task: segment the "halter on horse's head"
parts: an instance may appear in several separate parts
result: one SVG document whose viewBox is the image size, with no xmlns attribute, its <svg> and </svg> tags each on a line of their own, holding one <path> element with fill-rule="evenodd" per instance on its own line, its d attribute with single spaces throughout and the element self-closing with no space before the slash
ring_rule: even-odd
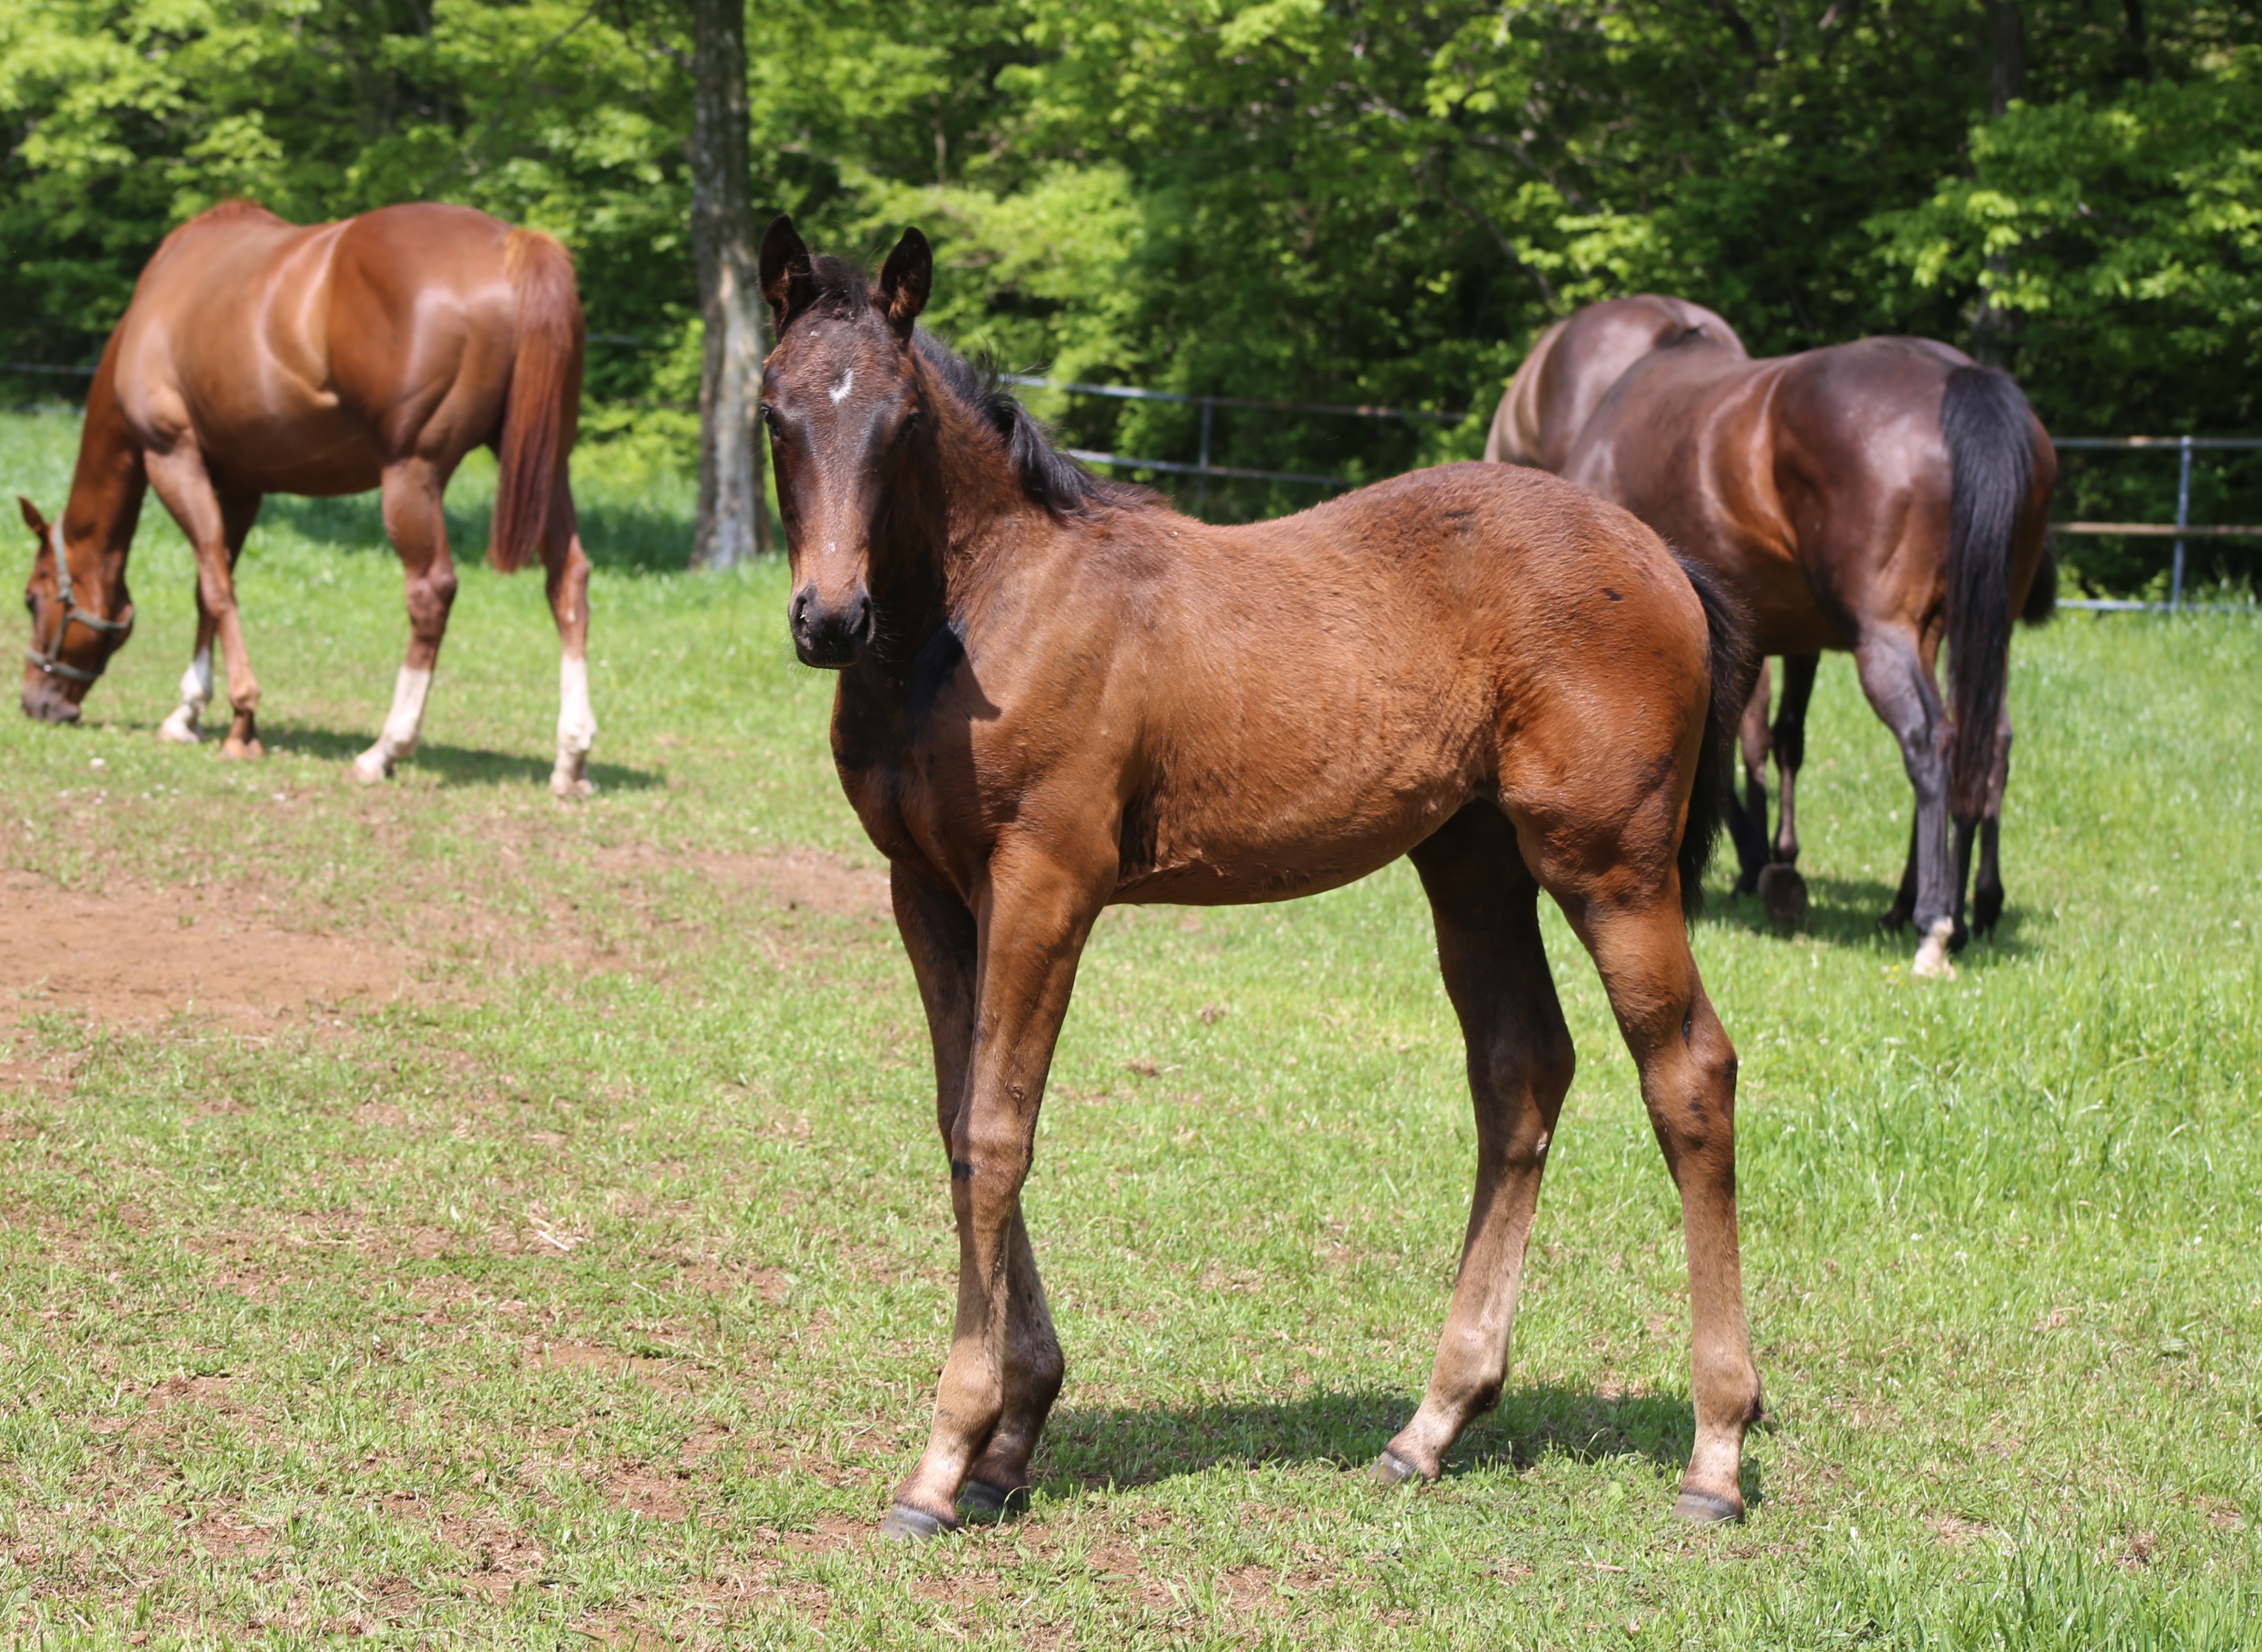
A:
<svg viewBox="0 0 2262 1652">
<path fill-rule="evenodd" d="M 116 618 L 83 607 L 74 584 L 61 522 L 47 523 L 28 499 L 18 499 L 25 520 L 40 543 L 24 599 L 32 626 L 21 703 L 25 715 L 49 722 L 76 722 L 84 695 L 133 629 L 134 608 L 121 589 L 107 593 L 104 607 L 119 604 Z"/>
</svg>

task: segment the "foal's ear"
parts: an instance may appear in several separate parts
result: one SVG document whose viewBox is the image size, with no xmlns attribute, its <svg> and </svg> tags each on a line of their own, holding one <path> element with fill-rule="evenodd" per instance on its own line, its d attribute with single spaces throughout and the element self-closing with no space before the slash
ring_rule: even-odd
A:
<svg viewBox="0 0 2262 1652">
<path fill-rule="evenodd" d="M 25 522 L 34 535 L 45 539 L 50 532 L 50 527 L 34 504 L 26 497 L 18 494 L 18 504 Z"/>
<path fill-rule="evenodd" d="M 926 305 L 931 288 L 933 264 L 931 249 L 927 240 L 917 227 L 909 227 L 886 260 L 880 277 L 879 295 L 887 312 L 890 323 L 901 336 L 909 337 L 913 323 Z"/>
<path fill-rule="evenodd" d="M 759 254 L 759 277 L 762 291 L 773 312 L 774 332 L 781 336 L 789 322 L 814 299 L 816 289 L 810 255 L 788 215 L 780 214 L 767 228 Z"/>
</svg>

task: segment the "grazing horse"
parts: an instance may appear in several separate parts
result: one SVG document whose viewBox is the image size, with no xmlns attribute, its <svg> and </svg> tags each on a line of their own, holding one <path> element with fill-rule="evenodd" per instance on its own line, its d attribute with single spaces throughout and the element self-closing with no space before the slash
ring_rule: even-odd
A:
<svg viewBox="0 0 2262 1652">
<path fill-rule="evenodd" d="M 1465 463 L 1397 478 L 1279 521 L 1221 528 L 1178 514 L 1149 492 L 1095 479 L 1063 457 L 1014 398 L 915 327 L 933 278 L 928 243 L 907 231 L 871 286 L 861 268 L 811 254 L 782 217 L 766 233 L 759 269 L 777 329 L 762 392 L 792 570 L 789 626 L 803 662 L 839 672 L 831 743 L 848 799 L 890 866 L 893 908 L 928 1017 L 960 1261 L 955 1328 L 924 1455 L 897 1492 L 887 1530 L 931 1537 L 1020 1490 L 1064 1368 L 1020 1207 L 1049 1065 L 1085 941 L 1103 908 L 1118 902 L 1246 903 L 1336 888 L 1410 854 L 1430 901 L 1446 987 L 1465 1030 L 1479 1141 L 1477 1185 L 1452 1304 L 1425 1399 L 1376 1464 L 1384 1482 L 1435 1478 L 1447 1447 L 1502 1392 L 1526 1239 L 1574 1055 L 1544 953 L 1536 902 L 1545 889 L 1598 965 L 1683 1207 L 1693 1305 L 1695 1447 L 1677 1507 L 1701 1520 L 1740 1515 L 1740 1445 L 1761 1404 L 1742 1306 L 1733 1172 L 1736 1057 L 1699 981 L 1684 922 L 1723 809 L 1748 669 L 1733 612 L 1632 516 L 1547 475 Z"/>
<path fill-rule="evenodd" d="M 1898 742 L 1915 797 L 1906 871 L 1884 923 L 1898 930 L 1913 917 L 1921 938 L 1913 969 L 1920 977 L 1953 978 L 1949 953 L 1964 944 L 1964 894 L 1975 825 L 1982 849 L 1972 921 L 1988 931 L 2002 910 L 1999 830 L 2012 739 L 2006 697 L 2011 617 L 2047 618 L 2056 587 L 2044 530 L 2056 470 L 2055 449 L 2013 379 L 1929 340 L 1880 338 L 1756 362 L 1723 319 L 1685 300 L 1646 294 L 1590 305 L 1547 330 L 1523 364 L 1500 404 L 1484 456 L 1553 470 L 1630 509 L 1683 554 L 1709 567 L 1751 614 L 1756 651 L 1785 658 L 1783 704 L 1770 731 L 1764 672 L 1743 722 L 1748 802 L 1729 821 L 1743 865 L 1740 889 L 1759 888 L 1779 921 L 1804 912 L 1793 802 L 1807 703 L 1822 649 L 1851 650 L 1865 694 Z M 1769 845 L 1762 768 L 1771 744 L 1780 776 L 1780 827 Z M 1935 660 L 1943 638 L 1949 643 L 1952 710 L 1936 688 Z"/>
<path fill-rule="evenodd" d="M 170 233 L 153 256 L 104 352 L 90 391 L 69 502 L 54 524 L 19 501 L 38 544 L 25 599 L 33 627 L 21 700 L 26 715 L 69 722 L 133 626 L 126 568 L 146 488 L 154 487 L 195 550 L 198 621 L 195 651 L 162 736 L 192 743 L 213 691 L 212 643 L 223 646 L 233 722 L 221 751 L 227 758 L 263 756 L 254 723 L 259 698 L 235 599 L 233 567 L 267 492 L 328 496 L 380 488 L 385 527 L 404 564 L 411 638 L 382 735 L 352 765 L 358 779 L 378 781 L 413 750 L 457 581 L 446 538 L 442 493 L 463 456 L 482 444 L 499 450 L 500 477 L 488 557 L 505 572 L 541 557 L 563 654 L 554 792 L 581 794 L 594 730 L 586 672 L 587 561 L 580 547 L 567 476 L 582 377 L 583 322 L 569 256 L 554 240 L 459 206 L 407 204 L 317 227 L 294 226 L 250 202 L 215 207 Z"/>
</svg>

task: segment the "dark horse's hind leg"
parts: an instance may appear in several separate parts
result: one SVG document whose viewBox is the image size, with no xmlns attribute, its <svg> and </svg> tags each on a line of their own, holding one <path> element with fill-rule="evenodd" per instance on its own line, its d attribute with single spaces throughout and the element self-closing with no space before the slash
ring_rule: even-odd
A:
<svg viewBox="0 0 2262 1652">
<path fill-rule="evenodd" d="M 1805 728 L 1819 660 L 1819 655 L 1784 656 L 1784 686 L 1782 702 L 1771 731 L 1771 743 L 1779 780 L 1779 818 L 1768 866 L 1755 883 L 1772 919 L 1780 923 L 1795 928 L 1805 921 L 1808 894 L 1803 878 L 1795 869 L 1799 850 L 1795 824 L 1797 777 L 1803 764 Z"/>
<path fill-rule="evenodd" d="M 1988 794 L 1979 825 L 1980 857 L 1977 884 L 1974 892 L 1972 931 L 1982 936 L 1993 932 L 2006 901 L 1999 865 L 1999 837 L 2013 736 L 2007 716 L 1999 726 Z"/>
<path fill-rule="evenodd" d="M 1949 978 L 1954 974 L 1947 956 L 1959 902 L 1953 873 L 1948 801 L 1948 765 L 1944 745 L 1946 714 L 1919 639 L 1910 633 L 1881 627 L 1863 636 L 1855 650 L 1857 670 L 1867 698 L 1898 741 L 1913 795 L 1912 879 L 1904 878 L 1904 888 L 1921 940 L 1911 973 L 1920 978 Z M 1889 924 L 1901 916 L 1904 903 L 1898 900 L 1884 918 Z"/>
<path fill-rule="evenodd" d="M 1506 1374 L 1511 1327 L 1548 1144 L 1574 1073 L 1574 1052 L 1542 946 L 1537 912 L 1538 885 L 1525 867 L 1509 822 L 1488 803 L 1465 808 L 1412 855 L 1431 903 L 1445 985 L 1464 1031 L 1478 1137 L 1478 1172 L 1456 1289 L 1426 1395 L 1416 1414 L 1385 1449 L 1375 1471 L 1386 1482 L 1437 1476 L 1444 1452 L 1475 1417 L 1498 1402 Z"/>
<path fill-rule="evenodd" d="M 1765 772 L 1772 738 L 1767 718 L 1773 690 L 1768 660 L 1761 657 L 1753 693 L 1745 708 L 1740 723 L 1739 740 L 1746 779 L 1743 803 L 1739 810 L 1732 797 L 1728 813 L 1731 835 L 1739 858 L 1739 875 L 1733 892 L 1743 895 L 1755 892 L 1769 860 L 1767 844 L 1768 805 Z"/>
</svg>

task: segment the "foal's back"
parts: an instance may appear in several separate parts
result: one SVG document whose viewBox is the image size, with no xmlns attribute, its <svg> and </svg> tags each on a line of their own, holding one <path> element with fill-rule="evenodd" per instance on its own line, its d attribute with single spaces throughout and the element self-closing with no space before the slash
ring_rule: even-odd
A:
<svg viewBox="0 0 2262 1652">
<path fill-rule="evenodd" d="M 1076 534 L 1063 560 L 1040 559 L 1014 607 L 1084 614 L 1051 650 L 1026 650 L 1007 705 L 1079 705 L 1078 725 L 1120 746 L 1127 779 L 1125 883 L 1132 898 L 1235 901 L 1307 893 L 1361 877 L 1412 848 L 1473 797 L 1495 799 L 1520 826 L 1544 827 L 1577 791 L 1580 809 L 1639 813 L 1661 792 L 1670 816 L 1694 758 L 1682 735 L 1702 725 L 1708 675 L 1706 621 L 1688 579 L 1655 535 L 1626 513 L 1545 472 L 1473 463 L 1417 471 L 1286 519 L 1236 528 L 1213 528 L 1160 509 L 1118 516 L 1103 536 Z M 999 737 L 1025 739 L 1019 719 L 1007 716 Z M 1599 742 L 1614 748 L 1609 765 L 1587 761 Z"/>
</svg>

